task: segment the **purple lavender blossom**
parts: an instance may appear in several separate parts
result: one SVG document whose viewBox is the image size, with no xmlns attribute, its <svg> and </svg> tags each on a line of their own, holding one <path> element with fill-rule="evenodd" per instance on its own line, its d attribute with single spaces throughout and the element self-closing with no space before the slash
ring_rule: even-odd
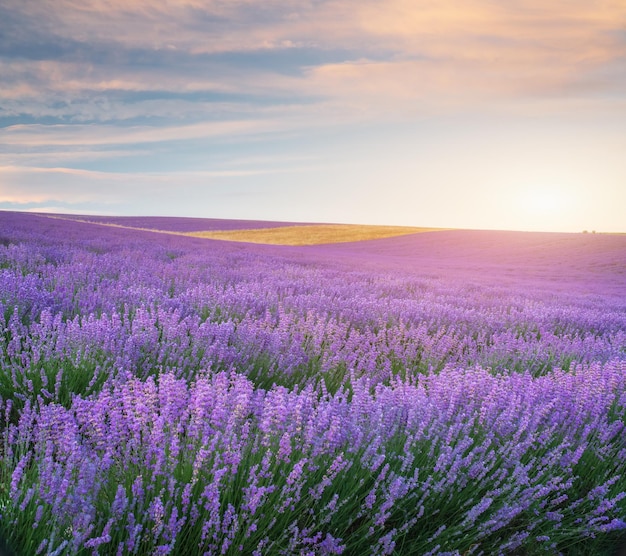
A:
<svg viewBox="0 0 626 556">
<path fill-rule="evenodd" d="M 14 530 L 24 553 L 178 554 L 184 552 L 212 554 L 273 554 L 510 553 L 540 542 L 549 550 L 609 537 L 626 528 L 626 443 L 626 286 L 621 270 L 626 254 L 625 238 L 552 236 L 555 246 L 542 251 L 545 235 L 458 231 L 337 246 L 295 248 L 242 245 L 50 219 L 34 215 L 2 213 L 0 257 L 0 530 L 10 538 Z M 137 227 L 183 230 L 197 222 L 137 220 Z"/>
</svg>

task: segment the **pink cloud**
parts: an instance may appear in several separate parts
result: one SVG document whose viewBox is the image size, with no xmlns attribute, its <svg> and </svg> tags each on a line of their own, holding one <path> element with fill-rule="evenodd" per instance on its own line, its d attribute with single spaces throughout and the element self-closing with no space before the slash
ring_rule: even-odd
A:
<svg viewBox="0 0 626 556">
<path fill-rule="evenodd" d="M 541 0 L 514 0 L 503 2 L 468 0 L 460 4 L 455 0 L 342 0 L 314 3 L 305 0 L 256 2 L 252 0 L 179 0 L 160 4 L 147 0 L 92 0 L 83 4 L 68 0 L 46 0 L 29 5 L 29 18 L 40 22 L 50 36 L 119 48 L 122 56 L 125 49 L 142 49 L 158 53 L 181 52 L 188 55 L 308 47 L 322 50 L 344 49 L 355 54 L 353 59 L 339 63 L 311 65 L 302 76 L 279 75 L 267 68 L 229 69 L 216 74 L 197 72 L 171 64 L 141 66 L 64 60 L 0 62 L 0 70 L 7 81 L 0 92 L 0 98 L 25 102 L 40 95 L 74 95 L 112 91 L 220 91 L 226 93 L 276 93 L 297 96 L 316 94 L 325 96 L 328 120 L 338 105 L 352 103 L 359 114 L 405 111 L 412 106 L 490 103 L 495 99 L 594 93 L 626 88 L 624 76 L 626 4 L 619 0 L 557 0 L 547 3 Z M 611 78 L 598 79 L 597 73 L 612 67 L 622 70 L 610 72 Z M 319 105 L 310 108 L 311 121 L 319 120 Z M 123 115 L 117 105 L 113 112 Z"/>
<path fill-rule="evenodd" d="M 122 127 L 101 125 L 96 127 L 91 125 L 63 125 L 19 124 L 0 129 L 0 142 L 15 147 L 62 146 L 96 146 L 162 142 L 233 135 L 260 133 L 279 130 L 282 124 L 269 120 L 243 120 L 241 121 L 207 122 L 178 126 L 165 126 L 157 128 L 145 126 Z"/>
</svg>

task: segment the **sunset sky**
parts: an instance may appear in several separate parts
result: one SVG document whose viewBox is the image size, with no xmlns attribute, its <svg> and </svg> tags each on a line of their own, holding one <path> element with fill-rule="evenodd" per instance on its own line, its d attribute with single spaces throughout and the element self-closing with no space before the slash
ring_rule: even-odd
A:
<svg viewBox="0 0 626 556">
<path fill-rule="evenodd" d="M 626 2 L 622 0 L 296 0 L 170 0 L 3 0 L 0 4 L 0 209 L 131 215 L 159 215 L 520 230 L 626 232 Z"/>
</svg>

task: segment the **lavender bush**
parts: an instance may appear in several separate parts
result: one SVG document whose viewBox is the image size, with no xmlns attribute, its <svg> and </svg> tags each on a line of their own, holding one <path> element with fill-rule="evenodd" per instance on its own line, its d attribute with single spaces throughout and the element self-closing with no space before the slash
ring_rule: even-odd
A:
<svg viewBox="0 0 626 556">
<path fill-rule="evenodd" d="M 623 275 L 626 241 L 618 236 L 549 236 L 563 247 L 560 255 L 541 245 L 543 234 L 447 232 L 349 245 L 305 248 L 250 246 L 55 220 L 33 215 L 0 214 L 0 530 L 18 554 L 252 554 L 257 555 L 614 554 L 626 531 L 626 283 Z M 459 246 L 469 238 L 482 248 L 468 261 Z M 564 252 L 575 265 L 553 264 Z"/>
</svg>

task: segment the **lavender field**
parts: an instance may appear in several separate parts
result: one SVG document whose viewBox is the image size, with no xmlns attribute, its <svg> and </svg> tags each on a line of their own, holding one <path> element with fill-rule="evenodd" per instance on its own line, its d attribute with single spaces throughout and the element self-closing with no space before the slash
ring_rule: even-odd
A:
<svg viewBox="0 0 626 556">
<path fill-rule="evenodd" d="M 525 233 L 451 230 L 356 243 L 291 248 L 224 242 L 5 212 L 0 215 L 0 533 L 12 553 L 23 555 L 407 555 L 617 555 L 626 535 L 626 235 Z M 133 218 L 131 226 L 174 230 L 221 229 L 218 223 Z"/>
</svg>

